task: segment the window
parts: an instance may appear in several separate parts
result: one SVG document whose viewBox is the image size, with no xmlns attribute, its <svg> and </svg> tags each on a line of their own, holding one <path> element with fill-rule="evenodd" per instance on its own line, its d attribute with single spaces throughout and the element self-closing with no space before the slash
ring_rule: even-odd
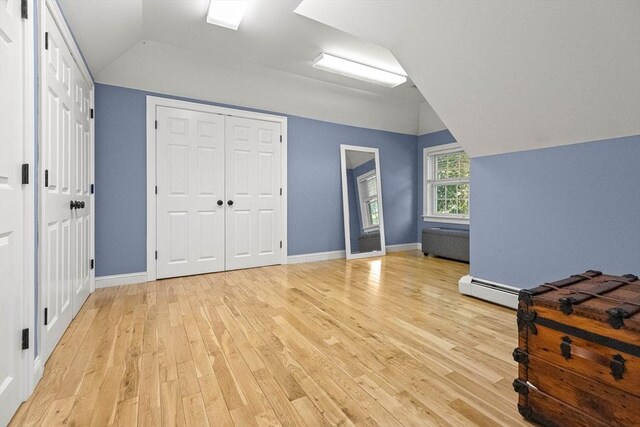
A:
<svg viewBox="0 0 640 427">
<path fill-rule="evenodd" d="M 358 186 L 358 193 L 361 212 L 362 224 L 364 231 L 372 231 L 379 228 L 379 214 L 378 203 L 377 176 L 374 170 L 361 175 L 357 178 Z"/>
<path fill-rule="evenodd" d="M 470 166 L 469 157 L 458 144 L 448 144 L 444 146 L 433 147 L 424 149 L 424 218 L 442 222 L 459 223 L 469 223 Z"/>
</svg>

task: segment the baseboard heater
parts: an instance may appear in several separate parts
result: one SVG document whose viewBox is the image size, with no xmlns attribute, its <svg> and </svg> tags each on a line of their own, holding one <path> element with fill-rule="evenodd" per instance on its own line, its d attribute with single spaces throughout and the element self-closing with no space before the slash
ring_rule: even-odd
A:
<svg viewBox="0 0 640 427">
<path fill-rule="evenodd" d="M 472 296 L 480 299 L 488 301 L 511 308 L 516 309 L 518 305 L 518 294 L 520 289 L 515 287 L 485 280 L 466 275 L 459 280 L 459 292 L 464 295 Z"/>
</svg>

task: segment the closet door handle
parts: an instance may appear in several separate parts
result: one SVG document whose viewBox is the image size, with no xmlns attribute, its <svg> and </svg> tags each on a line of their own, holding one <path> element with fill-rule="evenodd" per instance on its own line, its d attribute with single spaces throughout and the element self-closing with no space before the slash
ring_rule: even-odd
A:
<svg viewBox="0 0 640 427">
<path fill-rule="evenodd" d="M 85 207 L 85 202 L 83 201 L 79 201 L 81 202 L 77 202 L 77 205 L 80 207 L 78 208 L 84 209 Z"/>
<path fill-rule="evenodd" d="M 223 201 L 222 200 L 218 200 L 217 203 L 218 206 L 222 206 L 223 205 Z"/>
<path fill-rule="evenodd" d="M 232 206 L 233 205 L 233 201 L 232 200 L 228 200 L 227 204 L 229 205 L 227 206 Z"/>
<path fill-rule="evenodd" d="M 70 209 L 72 210 L 77 208 L 76 202 L 75 201 L 71 201 L 70 204 Z"/>
</svg>

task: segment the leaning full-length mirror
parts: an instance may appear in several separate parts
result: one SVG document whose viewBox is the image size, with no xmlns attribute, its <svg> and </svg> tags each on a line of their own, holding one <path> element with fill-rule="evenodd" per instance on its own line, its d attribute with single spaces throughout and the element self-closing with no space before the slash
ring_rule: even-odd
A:
<svg viewBox="0 0 640 427">
<path fill-rule="evenodd" d="M 380 256 L 385 254 L 385 244 L 380 172 L 380 165 L 378 149 L 365 147 L 341 145 L 341 160 L 344 222 L 346 255 L 347 259 L 359 258 L 373 256 Z"/>
</svg>

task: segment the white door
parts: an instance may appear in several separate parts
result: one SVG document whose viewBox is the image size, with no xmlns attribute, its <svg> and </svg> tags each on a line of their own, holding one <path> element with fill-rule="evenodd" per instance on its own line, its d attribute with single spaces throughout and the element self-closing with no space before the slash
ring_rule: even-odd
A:
<svg viewBox="0 0 640 427">
<path fill-rule="evenodd" d="M 0 315 L 2 319 L 0 323 L 0 425 L 6 425 L 22 401 L 26 374 L 25 355 L 21 347 L 21 331 L 24 326 L 25 310 L 24 290 L 26 286 L 34 286 L 24 280 L 24 258 L 23 245 L 25 224 L 23 218 L 25 196 L 21 179 L 21 167 L 25 145 L 23 129 L 24 87 L 23 45 L 20 0 L 0 0 Z"/>
<path fill-rule="evenodd" d="M 279 123 L 228 116 L 226 120 L 226 197 L 228 201 L 226 219 L 226 269 L 231 270 L 277 264 L 281 263 L 281 144 L 281 131 Z"/>
<path fill-rule="evenodd" d="M 224 132 L 224 116 L 210 113 L 165 107 L 158 107 L 156 112 L 157 124 L 157 162 L 156 166 L 157 180 L 157 278 L 163 278 L 199 274 L 224 270 L 224 216 L 225 212 L 224 195 L 224 153 L 225 149 Z"/>
<path fill-rule="evenodd" d="M 82 76 L 58 27 L 47 8 L 44 22 L 46 35 L 44 58 L 41 66 L 45 77 L 42 92 L 43 137 L 41 146 L 42 182 L 40 247 L 41 251 L 41 266 L 42 311 L 43 361 L 47 359 L 89 294 L 91 278 L 89 267 L 91 248 L 91 222 L 89 193 L 92 159 L 92 140 L 89 119 L 90 110 L 91 86 Z"/>
<path fill-rule="evenodd" d="M 75 205 L 72 215 L 72 278 L 73 292 L 72 301 L 74 318 L 89 295 L 91 288 L 91 272 L 90 268 L 91 246 L 91 210 L 90 189 L 92 148 L 91 139 L 90 114 L 90 88 L 82 74 L 76 68 L 74 76 L 73 92 L 74 100 L 74 119 L 72 159 L 71 163 L 72 179 L 72 199 Z"/>
</svg>

